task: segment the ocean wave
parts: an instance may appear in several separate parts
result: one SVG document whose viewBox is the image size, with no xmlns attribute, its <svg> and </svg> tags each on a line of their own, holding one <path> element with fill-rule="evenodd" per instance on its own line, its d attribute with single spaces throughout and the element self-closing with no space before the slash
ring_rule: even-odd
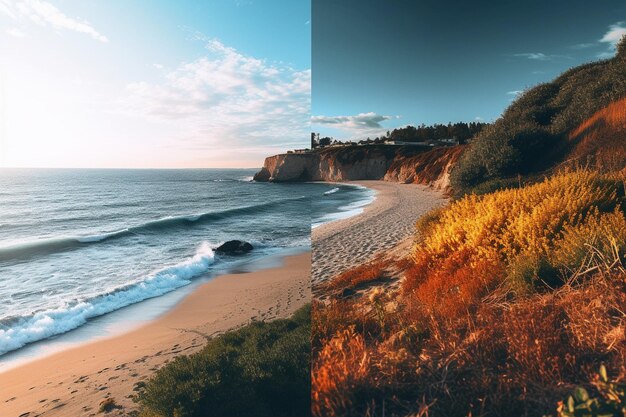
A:
<svg viewBox="0 0 626 417">
<path fill-rule="evenodd" d="M 339 192 L 339 188 L 334 188 L 330 190 L 323 193 L 325 195 L 329 195 L 337 192 L 338 190 Z"/>
<path fill-rule="evenodd" d="M 194 256 L 182 262 L 156 271 L 136 282 L 112 290 L 106 293 L 87 300 L 71 303 L 61 308 L 37 312 L 32 315 L 13 318 L 0 323 L 0 355 L 20 348 L 28 344 L 70 331 L 85 324 L 88 320 L 136 303 L 165 294 L 190 283 L 192 279 L 206 273 L 215 260 L 214 252 L 206 241 L 198 249 Z"/>
<path fill-rule="evenodd" d="M 191 215 L 173 216 L 168 216 L 138 225 L 110 232 L 81 236 L 72 236 L 43 239 L 9 245 L 0 247 L 0 262 L 15 259 L 22 259 L 77 249 L 85 246 L 123 237 L 130 235 L 148 232 L 158 232 L 170 228 L 190 226 L 206 222 L 224 219 L 237 215 L 254 214 L 262 210 L 268 210 L 285 203 L 302 200 L 307 197 L 301 196 L 291 198 L 224 210 Z"/>
</svg>

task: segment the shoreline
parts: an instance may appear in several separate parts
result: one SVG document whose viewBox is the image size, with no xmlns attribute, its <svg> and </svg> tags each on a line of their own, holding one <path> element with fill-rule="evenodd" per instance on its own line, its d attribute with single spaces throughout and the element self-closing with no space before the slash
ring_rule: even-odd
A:
<svg viewBox="0 0 626 417">
<path fill-rule="evenodd" d="M 443 205 L 447 202 L 444 192 L 425 185 L 399 183 L 376 180 L 364 180 L 362 181 L 350 181 L 346 183 L 373 189 L 376 193 L 372 202 L 363 207 L 363 212 L 347 218 L 325 223 L 312 230 L 312 284 L 314 293 L 317 285 L 347 270 L 367 262 L 380 253 L 398 252 L 410 245 L 414 232 L 414 226 L 417 219 L 430 210 Z"/>
<path fill-rule="evenodd" d="M 130 397 L 137 383 L 148 378 L 156 370 L 179 354 L 188 354 L 200 350 L 208 338 L 244 325 L 253 320 L 269 320 L 286 317 L 311 300 L 310 279 L 310 252 L 284 256 L 281 266 L 249 272 L 220 275 L 197 287 L 170 310 L 159 317 L 126 333 L 82 344 L 0 372 L 0 403 L 7 416 L 33 415 L 96 415 L 100 401 L 112 397 L 121 407 L 107 414 L 113 416 L 126 415 L 136 407 Z"/>
<path fill-rule="evenodd" d="M 316 182 L 319 183 L 335 186 L 337 189 L 342 186 L 346 187 L 350 187 L 358 189 L 363 189 L 367 191 L 369 195 L 365 198 L 356 200 L 338 208 L 338 211 L 326 214 L 325 217 L 329 219 L 325 221 L 312 223 L 311 229 L 312 231 L 327 224 L 345 220 L 363 213 L 364 209 L 375 201 L 377 192 L 375 189 L 366 187 L 357 183 L 349 182 Z"/>
</svg>

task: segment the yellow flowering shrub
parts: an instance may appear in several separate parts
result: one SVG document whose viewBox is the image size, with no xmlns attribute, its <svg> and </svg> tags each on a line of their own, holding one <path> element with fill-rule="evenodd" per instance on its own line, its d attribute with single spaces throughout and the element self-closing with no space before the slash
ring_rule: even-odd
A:
<svg viewBox="0 0 626 417">
<path fill-rule="evenodd" d="M 540 271 L 539 262 L 545 262 L 565 273 L 575 268 L 584 256 L 583 250 L 590 250 L 587 244 L 601 244 L 597 249 L 601 251 L 613 251 L 616 242 L 623 255 L 626 232 L 623 213 L 624 197 L 624 182 L 615 175 L 603 175 L 589 170 L 578 170 L 557 174 L 541 182 L 521 188 L 504 190 L 482 196 L 470 195 L 453 203 L 439 214 L 436 220 L 430 223 L 428 233 L 420 233 L 421 238 L 413 247 L 413 258 L 420 269 L 420 273 L 407 274 L 407 281 L 411 281 L 410 276 L 420 276 L 405 286 L 411 291 L 420 286 L 428 286 L 427 282 L 430 275 L 441 275 L 441 271 L 447 269 L 451 259 L 462 253 L 466 267 L 470 270 L 486 264 L 497 266 L 492 269 L 503 277 L 502 270 L 512 274 L 510 269 L 523 264 Z M 493 283 L 493 277 L 475 277 Z"/>
</svg>

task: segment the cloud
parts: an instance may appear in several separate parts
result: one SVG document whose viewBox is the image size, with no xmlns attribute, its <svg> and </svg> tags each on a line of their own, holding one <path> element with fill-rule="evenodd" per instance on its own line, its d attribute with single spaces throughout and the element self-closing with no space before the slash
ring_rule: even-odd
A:
<svg viewBox="0 0 626 417">
<path fill-rule="evenodd" d="M 271 63 L 244 54 L 214 39 L 205 40 L 206 54 L 191 62 L 181 64 L 172 71 L 165 72 L 159 83 L 138 82 L 127 85 L 128 95 L 121 104 L 125 112 L 146 117 L 156 122 L 180 127 L 180 137 L 175 139 L 195 148 L 210 149 L 217 145 L 232 146 L 249 146 L 255 143 L 265 146 L 269 144 L 277 148 L 305 144 L 309 141 L 311 70 L 297 70 L 283 64 Z"/>
<path fill-rule="evenodd" d="M 516 54 L 513 54 L 513 56 L 526 58 L 532 60 L 539 60 L 544 61 L 549 60 L 552 58 L 550 56 L 546 55 L 543 53 L 520 53 Z"/>
<path fill-rule="evenodd" d="M 97 31 L 87 22 L 69 17 L 63 13 L 51 3 L 41 0 L 22 0 L 18 1 L 4 0 L 0 0 L 0 12 L 14 20 L 24 22 L 28 21 L 41 26 L 49 26 L 58 29 L 63 29 L 85 34 L 98 41 L 106 43 L 108 39 Z"/>
<path fill-rule="evenodd" d="M 514 90 L 506 92 L 507 95 L 511 97 L 508 99 L 512 102 L 514 101 L 524 93 L 524 90 Z"/>
<path fill-rule="evenodd" d="M 525 58 L 530 60 L 539 61 L 549 61 L 557 59 L 571 59 L 571 57 L 566 55 L 550 54 L 545 54 L 541 52 L 530 52 L 528 53 L 520 53 L 512 54 L 513 57 Z"/>
<path fill-rule="evenodd" d="M 578 50 L 586 49 L 591 48 L 597 46 L 597 43 L 590 42 L 588 43 L 581 43 L 570 46 L 571 49 Z"/>
<path fill-rule="evenodd" d="M 314 124 L 327 125 L 331 125 L 334 127 L 345 130 L 358 130 L 381 129 L 382 127 L 381 122 L 395 118 L 391 116 L 380 115 L 373 112 L 369 112 L 367 113 L 362 113 L 351 116 L 313 116 L 310 121 Z"/>
<path fill-rule="evenodd" d="M 626 34 L 626 22 L 618 22 L 609 26 L 608 30 L 598 42 L 601 43 L 608 44 L 608 50 L 597 54 L 597 57 L 601 59 L 608 59 L 613 57 L 615 53 L 617 44 Z"/>
<path fill-rule="evenodd" d="M 609 43 L 611 48 L 614 49 L 619 41 L 620 41 L 622 37 L 626 35 L 626 29 L 625 22 L 620 22 L 610 25 L 609 29 L 599 41 L 603 43 Z"/>
<path fill-rule="evenodd" d="M 383 135 L 388 128 L 383 127 L 381 123 L 389 120 L 401 118 L 398 116 L 381 115 L 374 112 L 368 112 L 355 115 L 345 116 L 311 116 L 311 124 L 321 126 L 341 130 L 347 135 L 342 139 L 362 139 L 368 137 L 373 137 Z"/>
</svg>

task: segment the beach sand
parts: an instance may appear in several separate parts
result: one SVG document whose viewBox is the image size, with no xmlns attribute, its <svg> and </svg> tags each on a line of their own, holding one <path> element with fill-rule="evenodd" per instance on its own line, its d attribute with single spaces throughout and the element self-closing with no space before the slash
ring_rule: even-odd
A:
<svg viewBox="0 0 626 417">
<path fill-rule="evenodd" d="M 444 205 L 447 201 L 443 193 L 427 186 L 414 184 L 404 184 L 380 181 L 358 181 L 350 183 L 361 185 L 376 190 L 376 198 L 370 205 L 366 206 L 361 214 L 348 218 L 324 224 L 314 229 L 312 233 L 312 281 L 313 287 L 347 270 L 362 264 L 383 252 L 387 255 L 398 253 L 406 254 L 415 232 L 415 223 L 419 217 L 434 208 Z"/>
<path fill-rule="evenodd" d="M 97 416 L 100 402 L 110 397 L 121 406 L 105 415 L 109 416 L 125 416 L 136 407 L 130 398 L 137 383 L 146 379 L 156 370 L 177 355 L 193 353 L 201 348 L 209 337 L 253 321 L 287 317 L 310 300 L 310 252 L 285 258 L 282 267 L 263 270 L 251 273 L 222 275 L 199 287 L 169 312 L 140 328 L 118 336 L 81 345 L 23 365 L 0 374 L 0 417 L 67 416 Z"/>
</svg>

